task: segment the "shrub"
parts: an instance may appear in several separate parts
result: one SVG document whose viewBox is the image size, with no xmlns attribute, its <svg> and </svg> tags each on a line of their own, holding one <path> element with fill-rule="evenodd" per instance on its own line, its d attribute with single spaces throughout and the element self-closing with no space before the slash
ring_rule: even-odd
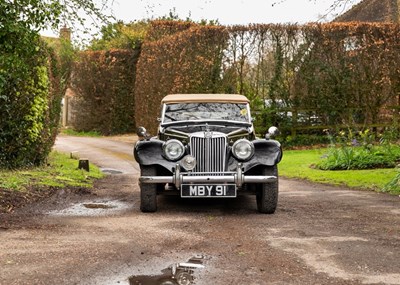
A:
<svg viewBox="0 0 400 285">
<path fill-rule="evenodd" d="M 329 150 L 325 158 L 317 164 L 317 168 L 324 170 L 337 170 L 362 169 L 385 168 L 391 168 L 396 167 L 400 160 L 400 147 L 393 148 L 390 152 L 384 147 L 378 147 L 374 146 L 370 150 L 362 147 L 351 147 L 333 148 Z"/>
<path fill-rule="evenodd" d="M 317 135 L 309 134 L 307 135 L 297 135 L 293 137 L 289 135 L 284 137 L 278 138 L 284 148 L 293 148 L 301 146 L 325 145 L 329 144 L 329 139 L 325 136 L 321 135 Z"/>
<path fill-rule="evenodd" d="M 381 140 L 381 145 L 376 145 L 375 142 L 376 139 L 374 134 L 367 130 L 355 133 L 350 130 L 348 132 L 340 131 L 337 137 L 327 134 L 331 141 L 331 145 L 327 153 L 320 162 L 316 164 L 316 167 L 323 170 L 336 170 L 363 169 L 386 168 L 392 168 L 397 166 L 400 161 L 400 146 L 391 144 L 391 142 L 386 140 Z"/>
<path fill-rule="evenodd" d="M 38 34 L 21 28 L 0 33 L 0 112 L 1 116 L 0 123 L 0 168 L 14 168 L 41 164 L 45 162 L 54 142 L 59 120 L 59 106 L 61 102 L 58 68 L 58 64 L 53 53 L 40 38 Z"/>
</svg>

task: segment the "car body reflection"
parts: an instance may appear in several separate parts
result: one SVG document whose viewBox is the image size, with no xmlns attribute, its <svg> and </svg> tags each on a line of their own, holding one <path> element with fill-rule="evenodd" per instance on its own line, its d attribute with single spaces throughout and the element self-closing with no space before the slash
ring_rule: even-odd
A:
<svg viewBox="0 0 400 285">
<path fill-rule="evenodd" d="M 203 256 L 196 256 L 191 258 L 187 262 L 181 263 L 176 263 L 161 271 L 162 274 L 158 275 L 145 275 L 133 276 L 129 278 L 129 284 L 132 285 L 187 285 L 194 284 L 195 279 L 193 274 L 198 270 L 205 268 L 203 264 L 205 257 Z"/>
</svg>

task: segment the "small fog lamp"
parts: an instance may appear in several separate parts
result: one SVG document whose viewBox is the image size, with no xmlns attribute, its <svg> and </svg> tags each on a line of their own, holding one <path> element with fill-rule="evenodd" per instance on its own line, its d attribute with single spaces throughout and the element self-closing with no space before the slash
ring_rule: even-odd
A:
<svg viewBox="0 0 400 285">
<path fill-rule="evenodd" d="M 196 158 L 190 155 L 186 155 L 180 162 L 180 165 L 185 169 L 188 171 L 189 171 L 193 170 L 196 166 Z"/>
</svg>

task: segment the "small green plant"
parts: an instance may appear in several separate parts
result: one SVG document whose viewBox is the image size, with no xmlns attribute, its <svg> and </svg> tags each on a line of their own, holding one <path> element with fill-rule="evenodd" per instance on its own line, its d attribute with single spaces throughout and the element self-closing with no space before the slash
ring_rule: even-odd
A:
<svg viewBox="0 0 400 285">
<path fill-rule="evenodd" d="M 386 184 L 382 190 L 382 192 L 386 192 L 394 194 L 396 194 L 400 193 L 400 171 L 398 171 L 398 172 L 395 176 L 390 182 Z"/>
</svg>

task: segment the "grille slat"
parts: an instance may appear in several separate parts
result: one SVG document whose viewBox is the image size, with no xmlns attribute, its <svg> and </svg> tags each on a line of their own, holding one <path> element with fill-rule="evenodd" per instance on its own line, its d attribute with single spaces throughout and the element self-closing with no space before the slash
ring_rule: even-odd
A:
<svg viewBox="0 0 400 285">
<path fill-rule="evenodd" d="M 191 148 L 191 154 L 195 157 L 197 161 L 197 165 L 193 172 L 210 172 L 214 173 L 218 172 L 222 172 L 225 170 L 226 148 L 227 142 L 225 136 L 214 137 L 210 138 L 194 136 L 192 136 L 190 140 Z"/>
</svg>

